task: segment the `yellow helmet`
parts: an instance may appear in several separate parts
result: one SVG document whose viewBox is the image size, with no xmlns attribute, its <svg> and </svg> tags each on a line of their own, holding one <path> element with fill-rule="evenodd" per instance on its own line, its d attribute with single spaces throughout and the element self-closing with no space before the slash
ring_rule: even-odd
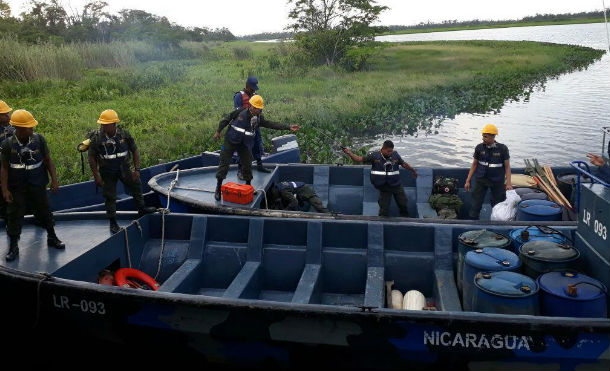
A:
<svg viewBox="0 0 610 371">
<path fill-rule="evenodd" d="M 104 125 L 108 124 L 112 124 L 120 122 L 118 115 L 115 110 L 107 109 L 101 113 L 97 123 Z"/>
<path fill-rule="evenodd" d="M 30 128 L 38 125 L 38 122 L 36 121 L 31 113 L 22 109 L 14 111 L 12 115 L 10 120 L 10 124 L 16 127 Z"/>
<path fill-rule="evenodd" d="M 3 114 L 8 113 L 12 111 L 12 108 L 7 105 L 4 101 L 0 100 L 0 114 Z"/>
<path fill-rule="evenodd" d="M 496 126 L 492 124 L 488 124 L 486 125 L 485 125 L 481 132 L 483 134 L 487 134 L 498 135 L 498 130 Z"/>
<path fill-rule="evenodd" d="M 249 101 L 249 104 L 255 108 L 259 109 L 263 109 L 264 105 L 263 98 L 259 95 L 255 95 L 251 97 Z"/>
</svg>

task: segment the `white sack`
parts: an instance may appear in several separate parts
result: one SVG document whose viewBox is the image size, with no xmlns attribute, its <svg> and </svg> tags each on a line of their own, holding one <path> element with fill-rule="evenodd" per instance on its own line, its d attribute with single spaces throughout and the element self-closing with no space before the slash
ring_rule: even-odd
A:
<svg viewBox="0 0 610 371">
<path fill-rule="evenodd" d="M 491 217 L 491 221 L 508 221 L 515 220 L 516 215 L 517 211 L 517 206 L 521 199 L 519 195 L 513 190 L 508 190 L 506 193 L 506 200 L 502 202 L 495 205 L 492 210 Z"/>
</svg>

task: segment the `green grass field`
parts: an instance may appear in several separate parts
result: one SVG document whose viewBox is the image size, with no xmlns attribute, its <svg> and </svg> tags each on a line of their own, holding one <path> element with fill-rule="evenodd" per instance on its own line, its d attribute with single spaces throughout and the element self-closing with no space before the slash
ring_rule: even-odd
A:
<svg viewBox="0 0 610 371">
<path fill-rule="evenodd" d="M 249 73 L 258 76 L 261 96 L 265 99 L 265 115 L 270 120 L 303 125 L 298 135 L 305 162 L 326 162 L 334 160 L 337 143 L 352 144 L 352 140 L 371 135 L 398 133 L 413 133 L 419 129 L 434 130 L 442 117 L 450 117 L 461 112 L 484 112 L 500 109 L 505 101 L 525 96 L 548 78 L 588 65 L 602 56 L 603 51 L 580 47 L 528 42 L 503 42 L 471 41 L 386 44 L 367 72 L 348 72 L 327 67 L 298 68 L 287 62 L 286 45 L 265 43 L 228 43 L 207 47 L 197 58 L 140 63 L 118 68 L 88 68 L 76 79 L 38 79 L 22 82 L 0 80 L 0 97 L 13 107 L 29 109 L 41 123 L 36 129 L 47 137 L 62 185 L 90 179 L 90 170 L 81 176 L 79 156 L 75 149 L 88 131 L 97 128 L 96 121 L 101 111 L 108 108 L 116 109 L 121 118 L 121 124 L 130 130 L 140 150 L 143 167 L 196 154 L 206 150 L 216 150 L 221 145 L 211 139 L 220 118 L 232 109 L 232 94 L 242 88 Z M 266 140 L 282 133 L 263 129 Z M 336 139 L 332 143 L 320 131 Z"/>
<path fill-rule="evenodd" d="M 403 30 L 389 31 L 382 33 L 381 35 L 413 34 L 420 33 L 443 32 L 454 31 L 473 30 L 499 28 L 524 27 L 538 26 L 561 25 L 577 24 L 600 23 L 605 22 L 604 18 L 578 18 L 567 20 L 543 21 L 523 22 L 501 23 L 503 24 L 482 25 L 447 27 L 421 28 L 416 28 Z"/>
</svg>

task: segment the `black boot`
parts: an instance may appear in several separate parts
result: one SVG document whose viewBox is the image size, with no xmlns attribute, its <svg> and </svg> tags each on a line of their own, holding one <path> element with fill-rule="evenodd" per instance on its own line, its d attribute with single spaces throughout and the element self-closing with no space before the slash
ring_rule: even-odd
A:
<svg viewBox="0 0 610 371">
<path fill-rule="evenodd" d="M 19 238 L 10 237 L 10 243 L 9 250 L 6 256 L 5 257 L 6 261 L 12 261 L 16 259 L 18 257 L 19 253 L 18 242 Z"/>
<path fill-rule="evenodd" d="M 158 210 L 154 207 L 143 207 L 138 210 L 138 217 L 141 217 L 147 214 L 155 213 Z"/>
<path fill-rule="evenodd" d="M 218 180 L 218 181 L 214 195 L 214 197 L 216 201 L 220 201 L 221 199 L 221 194 L 222 180 Z"/>
<path fill-rule="evenodd" d="M 65 248 L 65 244 L 57 237 L 53 228 L 51 228 L 47 230 L 47 244 L 49 247 L 53 247 L 57 249 L 63 249 Z"/>
<path fill-rule="evenodd" d="M 110 218 L 109 225 L 111 233 L 114 234 L 118 233 L 121 229 L 117 222 L 115 218 Z"/>
<path fill-rule="evenodd" d="M 258 159 L 260 160 L 257 160 L 257 171 L 265 173 L 271 173 L 271 170 L 268 169 L 264 167 L 263 166 L 262 160 Z"/>
</svg>

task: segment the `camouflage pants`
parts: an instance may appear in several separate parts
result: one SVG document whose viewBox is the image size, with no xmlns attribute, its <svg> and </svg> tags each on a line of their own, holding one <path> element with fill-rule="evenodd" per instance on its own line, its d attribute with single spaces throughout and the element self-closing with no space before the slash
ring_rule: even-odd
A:
<svg viewBox="0 0 610 371">
<path fill-rule="evenodd" d="M 393 195 L 400 212 L 400 216 L 404 217 L 408 217 L 407 198 L 403 186 L 397 186 L 393 187 L 386 184 L 382 186 L 377 188 L 379 191 L 379 196 L 378 200 L 379 208 L 379 216 L 389 216 L 389 212 L 391 200 Z"/>
<path fill-rule="evenodd" d="M 103 194 L 105 201 L 106 215 L 110 218 L 115 218 L 116 214 L 116 206 L 117 194 L 116 190 L 118 181 L 120 180 L 132 195 L 138 210 L 143 209 L 145 205 L 142 194 L 141 183 L 139 178 L 134 181 L 129 171 L 125 170 L 124 171 L 114 172 L 99 171 L 104 184 L 103 189 Z"/>
<path fill-rule="evenodd" d="M 240 161 L 242 174 L 245 180 L 250 180 L 253 178 L 252 173 L 252 154 L 250 149 L 242 143 L 238 144 L 234 144 L 227 140 L 224 140 L 224 147 L 221 152 L 220 157 L 220 162 L 216 176 L 217 180 L 222 180 L 226 178 L 232 160 L 232 156 L 235 151 L 238 153 Z"/>
<path fill-rule="evenodd" d="M 304 185 L 293 192 L 292 189 L 283 189 L 280 193 L 283 202 L 288 205 L 285 210 L 299 210 L 299 203 L 304 201 L 309 203 L 317 212 L 322 213 L 329 213 L 329 211 L 323 204 L 321 200 L 310 186 Z"/>
<path fill-rule="evenodd" d="M 17 190 L 13 189 L 10 190 L 13 198 L 13 202 L 7 204 L 7 216 L 6 220 L 7 228 L 7 234 L 11 237 L 18 238 L 21 234 L 24 216 L 26 212 L 26 203 L 30 206 L 37 221 L 40 225 L 48 230 L 54 226 L 53 218 L 50 209 L 46 186 L 36 186 L 26 185 Z"/>
</svg>

